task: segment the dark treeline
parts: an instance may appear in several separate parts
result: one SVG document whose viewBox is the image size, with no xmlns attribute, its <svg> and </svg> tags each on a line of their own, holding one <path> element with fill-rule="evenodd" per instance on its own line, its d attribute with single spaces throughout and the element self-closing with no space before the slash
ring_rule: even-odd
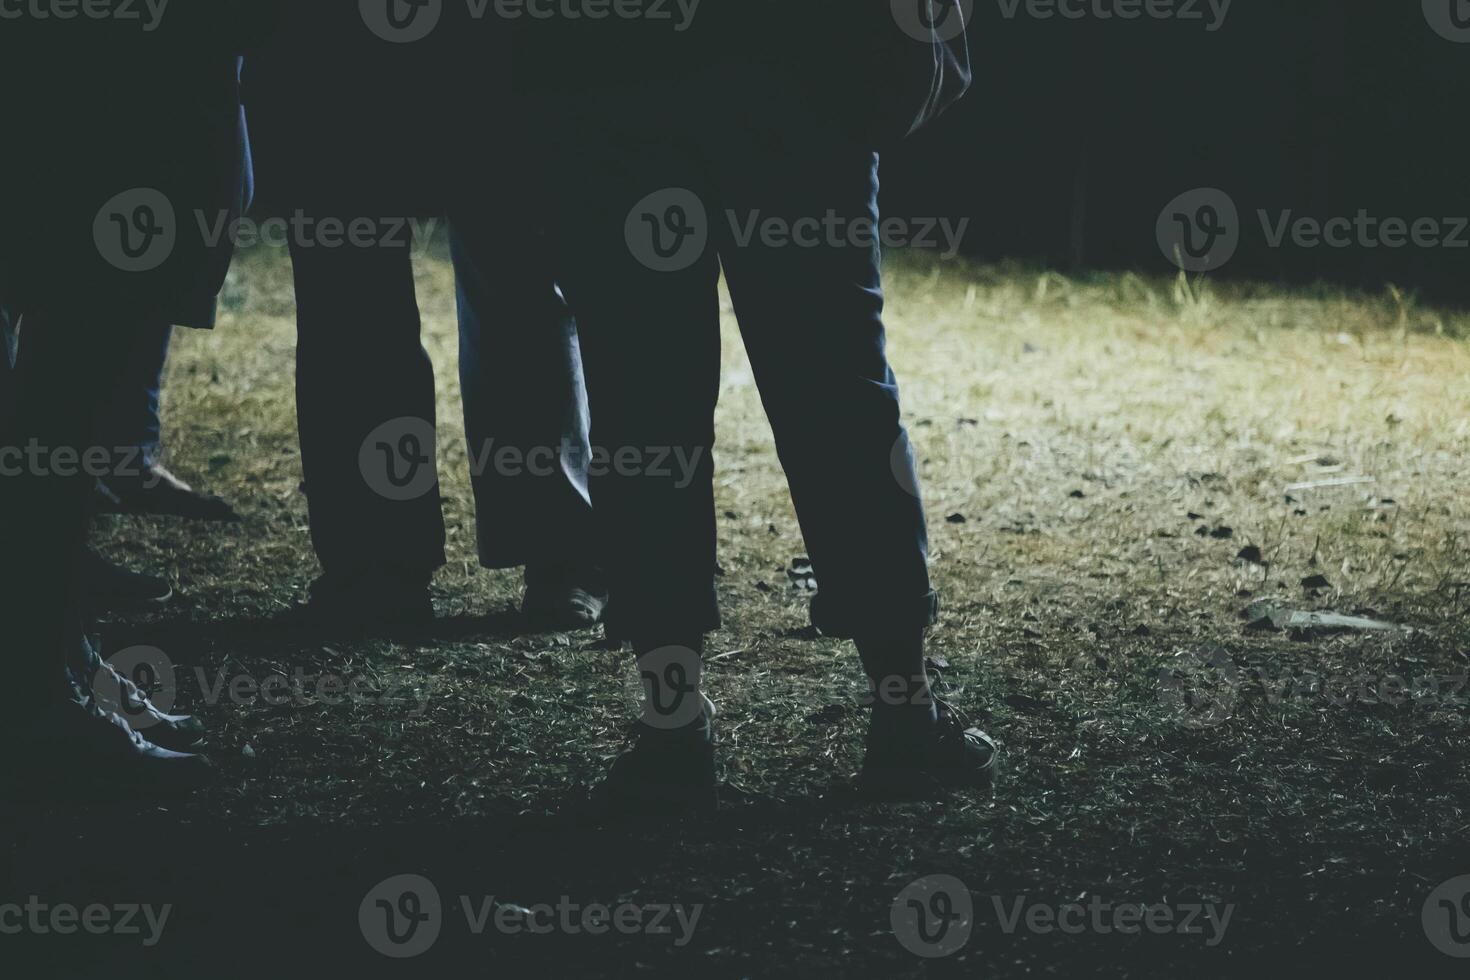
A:
<svg viewBox="0 0 1470 980">
<path fill-rule="evenodd" d="M 1040 259 L 1057 267 L 1169 269 L 1155 240 L 1155 223 L 1163 207 L 1179 193 L 1204 185 L 1227 191 L 1238 205 L 1243 226 L 1241 246 L 1223 274 L 1300 281 L 1318 278 L 1376 289 L 1388 281 L 1458 300 L 1465 299 L 1470 230 L 1458 229 L 1459 247 L 1271 247 L 1258 212 L 1265 209 L 1274 228 L 1285 214 L 1316 217 L 1435 218 L 1447 237 L 1470 212 L 1463 167 L 1467 142 L 1462 97 L 1470 65 L 1470 43 L 1453 43 L 1431 29 L 1420 3 L 1339 2 L 1335 0 L 1235 0 L 1219 30 L 1206 30 L 1214 16 L 1205 0 L 1192 5 L 1203 19 L 1037 19 L 1007 0 L 977 0 L 972 37 L 978 77 L 974 94 L 932 131 L 890 155 L 885 162 L 886 208 L 896 214 L 973 216 L 965 248 L 980 257 Z"/>
</svg>

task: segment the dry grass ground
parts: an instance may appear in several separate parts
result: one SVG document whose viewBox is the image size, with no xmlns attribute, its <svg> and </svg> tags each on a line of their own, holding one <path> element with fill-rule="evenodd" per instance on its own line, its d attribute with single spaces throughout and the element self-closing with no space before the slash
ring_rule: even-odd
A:
<svg viewBox="0 0 1470 980">
<path fill-rule="evenodd" d="M 316 644 L 259 625 L 294 600 L 313 575 L 294 432 L 291 278 L 283 255 L 257 250 L 237 263 L 218 332 L 179 338 L 166 407 L 174 467 L 238 503 L 245 523 L 226 529 L 107 519 L 99 531 L 115 554 L 175 570 L 182 599 L 161 621 L 120 625 L 112 642 L 154 642 L 179 665 L 183 701 L 207 717 L 228 778 L 196 801 L 143 813 L 23 815 L 11 868 L 63 890 L 177 904 L 170 932 L 151 954 L 158 970 L 227 968 L 256 955 L 293 977 L 336 965 L 422 977 L 550 967 L 574 976 L 682 969 L 700 975 L 1092 976 L 1276 975 L 1299 963 L 1393 963 L 1411 971 L 1460 965 L 1431 947 L 1419 915 L 1435 885 L 1470 870 L 1466 693 L 1470 548 L 1470 318 L 1421 307 L 1394 292 L 1368 297 L 1108 276 L 1081 279 L 899 254 L 890 260 L 892 350 L 922 465 L 943 614 L 932 644 L 945 684 L 1004 745 L 1006 774 L 996 794 L 930 806 L 846 807 L 828 790 L 858 764 L 862 724 L 853 651 L 807 632 L 803 601 L 783 571 L 803 550 L 747 364 L 728 321 L 718 484 L 726 628 L 712 640 L 708 687 L 722 707 L 726 804 L 711 823 L 615 832 L 579 829 L 558 816 L 563 799 L 618 751 L 630 712 L 628 658 L 589 635 L 516 635 L 517 577 L 477 570 L 456 384 L 451 270 L 438 248 L 418 263 L 428 346 L 440 373 L 441 462 L 452 560 L 437 581 L 443 628 L 415 643 Z M 458 895 L 508 902 L 675 902 L 705 907 L 692 942 L 680 949 L 667 937 L 470 935 Z M 1225 936 L 1004 931 L 995 909 L 1025 903 L 1231 904 Z M 394 964 L 369 950 L 357 928 L 357 903 L 374 883 L 403 871 L 428 875 L 445 899 L 444 938 L 420 960 Z M 909 881 L 938 872 L 958 876 L 975 896 L 974 934 L 957 955 L 927 962 L 905 949 L 890 927 L 890 902 Z M 417 692 L 378 706 L 201 704 L 194 668 L 210 677 L 324 671 Z M 1387 620 L 1411 630 L 1337 633 L 1250 629 L 1244 611 L 1259 600 Z M 1373 481 L 1287 492 L 1288 485 L 1347 476 Z M 57 841 L 75 841 L 75 860 L 55 858 Z M 110 844 L 97 824 L 126 829 Z"/>
</svg>

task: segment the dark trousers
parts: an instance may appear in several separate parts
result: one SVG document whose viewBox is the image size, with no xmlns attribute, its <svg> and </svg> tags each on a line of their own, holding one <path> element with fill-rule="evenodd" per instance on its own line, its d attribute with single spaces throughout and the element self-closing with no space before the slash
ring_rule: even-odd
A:
<svg viewBox="0 0 1470 980">
<path fill-rule="evenodd" d="M 296 391 L 300 442 L 313 545 L 324 571 L 330 575 L 372 574 L 425 579 L 444 562 L 445 534 L 432 443 L 417 446 L 426 456 L 405 461 L 409 466 L 429 468 L 406 493 L 398 493 L 366 471 L 379 438 L 395 452 L 402 438 L 432 432 L 437 418 L 433 369 L 422 342 L 411 260 L 411 239 L 406 234 L 378 239 L 378 245 L 328 247 L 291 240 L 298 322 Z"/>
<path fill-rule="evenodd" d="M 825 123 L 821 105 L 798 105 L 794 86 L 772 70 L 749 70 L 747 74 L 583 94 L 556 108 L 549 166 L 559 167 L 556 236 L 564 251 L 562 281 L 577 317 L 592 411 L 594 451 L 629 462 L 593 468 L 592 490 L 613 586 L 610 629 L 622 636 L 663 640 L 701 634 L 719 625 L 713 578 L 716 532 L 712 482 L 715 409 L 720 378 L 718 279 L 723 270 L 820 586 L 812 617 L 822 632 L 836 636 L 913 635 L 933 620 L 937 604 L 927 575 L 925 522 L 908 438 L 901 423 L 898 386 L 886 358 L 879 246 L 844 238 L 807 247 L 758 229 L 746 240 L 752 219 L 810 231 L 812 219 L 854 225 L 877 220 L 877 156 Z M 668 451 L 699 462 L 691 482 L 656 465 Z"/>
<path fill-rule="evenodd" d="M 132 340 L 122 361 L 114 366 L 114 372 L 109 382 L 108 411 L 103 415 L 103 429 L 98 438 L 112 447 L 139 447 L 148 461 L 157 460 L 161 446 L 161 390 L 173 329 L 166 321 L 154 321 L 131 330 Z M 0 399 L 9 398 L 11 385 L 8 370 L 14 363 L 17 351 L 19 319 L 18 312 L 0 304 L 0 340 L 4 361 L 0 366 Z"/>
<path fill-rule="evenodd" d="M 113 370 L 137 340 L 134 332 L 114 322 L 99 324 L 71 318 L 44 318 L 29 314 L 12 380 L 14 396 L 0 436 L 0 513 L 10 518 L 0 523 L 0 550 L 14 574 L 0 591 L 0 622 L 5 623 L 7 682 L 22 693 L 0 726 L 23 725 L 29 713 L 66 692 L 63 670 L 67 651 L 75 651 L 84 627 L 77 572 L 90 521 L 95 479 L 116 465 L 132 465 L 132 460 L 117 457 L 101 438 Z"/>
<path fill-rule="evenodd" d="M 432 365 L 423 346 L 407 237 L 366 248 L 292 247 L 298 311 L 297 401 L 302 455 L 314 547 L 326 573 L 375 573 L 402 578 L 425 578 L 444 562 L 445 533 L 435 466 L 436 397 Z M 497 567 L 589 559 L 593 545 L 586 485 L 587 410 L 575 329 L 544 253 L 504 212 L 467 208 L 456 216 L 453 240 L 460 322 L 460 369 L 482 565 Z"/>
<path fill-rule="evenodd" d="M 483 566 L 497 568 L 553 563 L 594 564 L 594 533 L 588 484 L 589 428 L 588 404 L 576 324 L 557 284 L 545 240 L 519 208 L 494 211 L 466 208 L 453 214 L 451 242 L 456 277 L 460 340 L 460 373 L 466 435 L 477 517 L 479 555 Z"/>
<path fill-rule="evenodd" d="M 108 399 L 110 409 L 106 414 L 101 439 L 109 445 L 140 448 L 148 461 L 158 460 L 161 448 L 161 423 L 160 408 L 163 379 L 174 327 L 165 321 L 151 321 L 136 327 L 130 345 L 121 362 L 116 365 Z"/>
</svg>

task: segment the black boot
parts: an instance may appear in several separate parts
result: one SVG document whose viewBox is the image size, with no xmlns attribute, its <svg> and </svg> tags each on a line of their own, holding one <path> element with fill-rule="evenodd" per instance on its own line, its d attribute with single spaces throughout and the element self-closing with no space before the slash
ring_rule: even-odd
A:
<svg viewBox="0 0 1470 980">
<path fill-rule="evenodd" d="M 859 793 L 871 799 L 892 800 L 922 800 L 935 798 L 955 789 L 980 789 L 992 787 L 998 765 L 998 745 L 990 736 L 964 722 L 956 709 L 935 697 L 935 716 L 916 723 L 912 711 L 900 717 L 883 711 L 881 705 L 875 705 L 863 767 L 858 778 Z"/>
</svg>

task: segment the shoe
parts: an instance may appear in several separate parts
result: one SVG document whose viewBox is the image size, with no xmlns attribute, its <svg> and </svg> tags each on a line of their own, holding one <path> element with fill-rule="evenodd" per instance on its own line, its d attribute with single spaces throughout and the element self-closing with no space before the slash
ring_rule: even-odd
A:
<svg viewBox="0 0 1470 980">
<path fill-rule="evenodd" d="M 165 579 L 131 570 L 109 561 L 88 547 L 84 551 L 81 570 L 83 594 L 90 612 L 97 614 L 109 612 L 133 612 L 155 609 L 164 605 L 173 597 L 173 589 Z"/>
<path fill-rule="evenodd" d="M 916 736 L 894 737 L 890 734 L 878 734 L 870 727 L 864 764 L 857 780 L 858 791 L 864 798 L 880 800 L 919 800 L 932 799 L 954 789 L 985 789 L 993 785 L 998 765 L 998 744 L 986 733 L 965 723 L 956 708 L 936 698 L 937 720 L 928 730 Z"/>
<path fill-rule="evenodd" d="M 220 522 L 237 522 L 241 519 L 232 506 L 218 496 L 197 491 L 161 465 L 150 462 L 139 475 L 121 476 L 113 475 L 100 482 L 102 512 L 138 515 L 161 515 Z"/>
<path fill-rule="evenodd" d="M 136 684 L 105 661 L 100 654 L 100 641 L 83 639 L 84 675 L 77 680 L 85 680 L 84 690 L 88 690 L 102 711 L 118 715 L 155 745 L 168 750 L 184 752 L 197 746 L 205 739 L 206 731 L 201 721 L 190 715 L 172 714 L 159 709 Z"/>
<path fill-rule="evenodd" d="M 715 763 L 714 704 L 704 697 L 705 711 L 701 719 L 690 726 L 674 731 L 656 730 L 640 722 L 635 725 L 635 746 L 616 759 L 605 777 L 592 788 L 591 801 L 594 814 L 602 819 L 660 818 L 713 813 L 718 807 L 718 782 Z"/>
<path fill-rule="evenodd" d="M 326 574 L 311 584 L 309 598 L 278 618 L 277 623 L 282 626 L 347 636 L 360 636 L 379 632 L 420 629 L 432 624 L 435 617 L 427 576 L 419 578 L 401 578 L 389 576 L 346 576 Z"/>
<path fill-rule="evenodd" d="M 82 694 L 74 685 L 74 695 L 48 707 L 19 744 L 12 745 L 14 755 L 0 763 L 0 778 L 9 797 L 75 801 L 155 800 L 180 796 L 210 785 L 218 774 L 212 763 L 204 756 L 167 750 L 147 740 L 118 715 L 104 711 L 95 699 Z"/>
<path fill-rule="evenodd" d="M 607 590 L 599 570 L 586 566 L 564 564 L 560 565 L 527 566 L 524 573 L 525 586 L 522 609 L 528 620 L 536 627 L 549 630 L 579 630 L 593 627 L 602 620 L 608 601 Z"/>
</svg>

